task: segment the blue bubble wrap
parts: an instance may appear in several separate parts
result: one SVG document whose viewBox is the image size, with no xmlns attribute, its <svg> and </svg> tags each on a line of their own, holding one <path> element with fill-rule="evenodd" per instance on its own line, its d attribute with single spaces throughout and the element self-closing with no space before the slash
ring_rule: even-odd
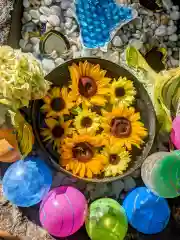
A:
<svg viewBox="0 0 180 240">
<path fill-rule="evenodd" d="M 112 32 L 114 31 L 119 27 L 133 19 L 133 12 L 131 8 L 122 5 L 118 5 L 112 0 L 76 0 L 75 4 L 76 8 L 76 16 L 80 27 L 81 35 L 82 42 L 85 47 L 90 48 L 104 47 L 112 38 Z"/>
</svg>

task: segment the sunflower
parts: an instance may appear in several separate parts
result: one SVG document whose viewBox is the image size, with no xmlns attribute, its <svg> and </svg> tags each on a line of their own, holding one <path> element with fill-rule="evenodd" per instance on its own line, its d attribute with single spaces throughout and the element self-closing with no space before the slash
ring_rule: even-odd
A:
<svg viewBox="0 0 180 240">
<path fill-rule="evenodd" d="M 48 94 L 48 95 L 43 98 L 43 99 L 45 103 L 41 108 L 43 112 L 47 113 L 47 117 L 54 117 L 61 116 L 64 114 L 69 114 L 69 109 L 73 107 L 74 105 L 74 101 L 73 103 L 72 99 L 68 93 L 67 88 L 63 87 L 62 89 L 58 87 L 54 87 Z"/>
<path fill-rule="evenodd" d="M 135 96 L 136 92 L 134 87 L 132 81 L 129 80 L 128 81 L 126 77 L 123 78 L 121 77 L 117 80 L 117 82 L 115 78 L 111 85 L 111 91 L 110 100 L 111 104 L 118 106 L 119 104 L 123 104 L 127 106 L 131 105 L 135 98 Z"/>
<path fill-rule="evenodd" d="M 106 97 L 109 93 L 109 83 L 111 79 L 107 77 L 105 77 L 107 71 L 100 69 L 100 65 L 94 65 L 85 61 L 84 63 L 80 62 L 78 67 L 74 62 L 69 68 L 70 73 L 72 81 L 71 90 L 72 88 L 72 93 L 71 93 L 74 99 L 76 100 L 77 104 L 79 104 L 83 102 L 88 106 L 93 105 L 103 106 L 105 105 L 107 101 Z"/>
<path fill-rule="evenodd" d="M 70 130 L 69 125 L 71 124 L 71 120 L 64 122 L 64 120 L 61 116 L 58 120 L 51 118 L 44 119 L 47 126 L 47 128 L 43 128 L 41 131 L 41 135 L 44 137 L 44 141 L 49 141 L 50 143 L 54 142 L 54 147 L 59 147 L 60 143 L 64 137 L 68 135 L 70 132 Z"/>
<path fill-rule="evenodd" d="M 96 112 L 92 112 L 85 104 L 82 104 L 82 111 L 75 117 L 74 121 L 74 125 L 76 129 L 79 134 L 88 134 L 92 135 L 96 134 L 96 133 L 99 129 L 100 124 L 100 120 L 101 116 L 99 116 Z"/>
<path fill-rule="evenodd" d="M 62 166 L 66 168 L 66 170 L 72 171 L 73 174 L 81 177 L 85 177 L 92 178 L 93 176 L 101 173 L 104 167 L 107 163 L 107 158 L 103 155 L 99 153 L 98 148 L 103 146 L 104 142 L 102 136 L 98 135 L 97 136 L 81 135 L 75 135 L 71 138 L 65 138 L 61 146 L 60 151 L 61 156 L 60 163 Z"/>
<path fill-rule="evenodd" d="M 116 176 L 117 174 L 121 174 L 127 169 L 128 165 L 128 164 L 131 160 L 131 157 L 128 151 L 123 147 L 122 147 L 118 144 L 114 144 L 112 140 L 113 139 L 109 139 L 108 143 L 105 147 L 102 152 L 103 155 L 107 157 L 109 163 L 104 169 L 104 175 L 108 177 L 109 176 Z"/>
<path fill-rule="evenodd" d="M 141 147 L 139 146 L 145 142 L 141 140 L 147 136 L 147 131 L 144 127 L 144 125 L 140 120 L 140 114 L 139 112 L 135 113 L 135 109 L 132 107 L 129 108 L 123 105 L 120 105 L 119 108 L 116 108 L 111 111 L 113 112 L 103 112 L 102 125 L 101 125 L 104 130 L 105 136 L 106 134 L 110 135 L 110 136 L 112 143 L 122 145 L 120 146 L 124 146 L 129 150 L 131 150 L 132 146 L 133 145 L 139 148 Z"/>
</svg>

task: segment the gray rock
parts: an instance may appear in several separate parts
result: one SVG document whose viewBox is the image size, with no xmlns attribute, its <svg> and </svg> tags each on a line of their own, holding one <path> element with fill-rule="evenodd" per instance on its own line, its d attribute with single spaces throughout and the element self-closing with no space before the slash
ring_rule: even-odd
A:
<svg viewBox="0 0 180 240">
<path fill-rule="evenodd" d="M 30 42 L 34 45 L 40 42 L 40 39 L 36 37 L 32 37 L 31 39 L 30 37 Z"/>
<path fill-rule="evenodd" d="M 120 180 L 118 181 L 112 182 L 112 195 L 115 195 L 116 197 L 117 200 L 120 196 L 120 195 L 124 188 L 124 182 Z"/>
<path fill-rule="evenodd" d="M 128 176 L 129 177 L 124 178 L 124 190 L 127 192 L 131 190 L 136 187 L 136 183 L 134 179 L 132 177 Z"/>
<path fill-rule="evenodd" d="M 134 47 L 139 50 L 140 49 L 142 48 L 143 44 L 144 43 L 140 40 L 135 39 L 131 39 L 129 42 L 129 46 L 130 45 Z"/>
<path fill-rule="evenodd" d="M 152 30 L 155 30 L 157 27 L 158 26 L 154 23 L 152 23 L 150 27 L 151 27 Z"/>
<path fill-rule="evenodd" d="M 168 48 L 167 54 L 169 55 L 167 56 L 171 56 L 172 55 L 172 51 L 171 48 Z"/>
<path fill-rule="evenodd" d="M 169 40 L 173 42 L 174 42 L 178 41 L 178 35 L 177 34 L 173 34 L 169 36 Z"/>
<path fill-rule="evenodd" d="M 50 8 L 49 8 L 45 6 L 41 6 L 39 9 L 40 12 L 44 15 L 48 17 L 51 13 L 51 12 Z"/>
<path fill-rule="evenodd" d="M 179 11 L 179 6 L 177 4 L 176 6 L 172 6 L 172 10 L 175 11 Z"/>
<path fill-rule="evenodd" d="M 141 169 L 140 168 L 138 169 L 131 174 L 132 177 L 135 178 L 140 178 L 141 176 Z"/>
<path fill-rule="evenodd" d="M 48 17 L 44 15 L 42 15 L 40 16 L 40 20 L 42 23 L 46 23 L 48 21 Z"/>
<path fill-rule="evenodd" d="M 29 12 L 29 13 L 33 19 L 39 19 L 40 18 L 40 14 L 38 10 L 34 10 L 32 8 Z"/>
<path fill-rule="evenodd" d="M 61 8 L 58 6 L 55 5 L 50 7 L 51 14 L 59 16 L 61 15 Z"/>
<path fill-rule="evenodd" d="M 33 45 L 29 43 L 23 48 L 24 53 L 25 52 L 32 52 Z"/>
<path fill-rule="evenodd" d="M 61 8 L 64 10 L 68 9 L 71 5 L 71 1 L 67 0 L 63 0 L 62 2 L 61 0 Z"/>
<path fill-rule="evenodd" d="M 178 62 L 180 61 L 173 58 L 172 56 L 170 59 L 172 67 L 178 67 L 180 62 Z"/>
<path fill-rule="evenodd" d="M 25 22 L 29 22 L 32 18 L 30 14 L 28 12 L 24 12 L 23 15 Z"/>
<path fill-rule="evenodd" d="M 171 19 L 176 21 L 180 19 L 180 12 L 176 11 L 174 11 L 170 13 L 170 17 Z"/>
<path fill-rule="evenodd" d="M 169 21 L 168 25 L 171 26 L 175 25 L 174 24 L 174 21 L 173 20 L 169 20 Z"/>
<path fill-rule="evenodd" d="M 172 56 L 175 60 L 179 60 L 180 58 L 180 52 L 178 51 L 174 51 Z"/>
<path fill-rule="evenodd" d="M 68 29 L 70 29 L 72 26 L 73 25 L 72 18 L 65 17 L 67 18 L 65 18 L 65 22 L 64 26 Z"/>
<path fill-rule="evenodd" d="M 121 40 L 125 43 L 129 42 L 128 41 L 128 39 L 126 35 L 121 35 Z"/>
<path fill-rule="evenodd" d="M 24 8 L 29 8 L 30 4 L 31 3 L 27 0 L 23 0 L 23 4 Z"/>
<path fill-rule="evenodd" d="M 90 191 L 90 199 L 93 200 L 94 200 L 101 197 L 105 197 L 109 195 L 111 191 L 110 192 L 110 188 L 108 184 L 98 183 L 100 184 L 96 184 L 96 187 L 94 191 Z"/>
<path fill-rule="evenodd" d="M 140 41 L 144 43 L 146 43 L 148 41 L 147 34 L 145 33 L 143 33 L 140 38 Z"/>
<path fill-rule="evenodd" d="M 55 67 L 55 65 L 54 61 L 50 59 L 44 58 L 42 61 L 42 65 L 44 70 L 48 73 L 52 71 Z"/>
<path fill-rule="evenodd" d="M 76 58 L 81 57 L 81 52 L 79 51 L 75 52 L 73 52 L 73 58 Z"/>
<path fill-rule="evenodd" d="M 63 62 L 64 64 L 64 59 L 60 58 L 56 58 L 55 61 L 56 66 L 58 66 L 62 64 Z"/>
<path fill-rule="evenodd" d="M 68 17 L 74 17 L 74 13 L 72 9 L 68 8 L 67 11 L 64 12 L 64 15 Z"/>
<path fill-rule="evenodd" d="M 167 35 L 171 35 L 177 31 L 177 27 L 174 25 L 170 26 L 168 26 L 167 29 Z"/>
<path fill-rule="evenodd" d="M 158 36 L 165 36 L 167 31 L 167 29 L 164 25 L 160 25 L 155 31 L 155 35 Z"/>
<path fill-rule="evenodd" d="M 44 4 L 47 6 L 50 6 L 52 4 L 52 0 L 44 0 Z"/>
<path fill-rule="evenodd" d="M 20 38 L 19 44 L 20 48 L 24 49 L 28 42 L 27 40 L 21 39 Z"/>
<path fill-rule="evenodd" d="M 60 24 L 60 20 L 58 16 L 56 15 L 51 15 L 48 17 L 48 21 L 52 26 L 56 27 L 54 26 L 59 26 Z"/>
<path fill-rule="evenodd" d="M 123 42 L 119 36 L 115 36 L 112 41 L 113 45 L 117 47 L 121 47 L 123 44 Z"/>
</svg>

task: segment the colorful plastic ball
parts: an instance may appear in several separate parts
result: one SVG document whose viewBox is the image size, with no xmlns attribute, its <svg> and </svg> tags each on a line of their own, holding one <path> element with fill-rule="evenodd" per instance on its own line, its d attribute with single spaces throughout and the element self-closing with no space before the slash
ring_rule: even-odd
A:
<svg viewBox="0 0 180 240">
<path fill-rule="evenodd" d="M 58 237 L 65 237 L 69 236 L 73 234 L 77 231 L 83 226 L 87 213 L 87 202 L 84 196 L 80 191 L 73 187 L 69 186 L 61 186 L 50 191 L 41 204 L 39 213 L 40 221 L 43 227 L 52 235 Z"/>
<path fill-rule="evenodd" d="M 180 116 L 178 116 L 173 120 L 172 127 L 171 136 L 171 140 L 175 147 L 180 150 Z"/>
<path fill-rule="evenodd" d="M 89 213 L 88 217 L 86 221 L 86 229 L 90 238 L 93 240 L 123 240 L 127 232 L 128 227 L 128 223 L 126 215 L 124 210 L 122 206 L 116 201 L 112 199 L 108 198 L 103 198 L 97 200 L 90 205 L 89 209 Z"/>
<path fill-rule="evenodd" d="M 7 170 L 4 175 L 2 183 L 3 187 L 3 193 L 7 199 L 17 206 L 28 207 L 36 204 L 40 202 L 45 195 L 47 194 L 50 189 L 52 182 L 52 173 L 48 166 L 46 165 L 44 161 L 38 158 L 34 157 L 29 157 L 24 160 L 20 160 L 12 164 Z"/>
<path fill-rule="evenodd" d="M 170 215 L 170 210 L 167 202 L 166 199 L 157 196 L 152 193 L 148 188 L 144 187 L 140 187 L 133 190 L 133 191 L 128 194 L 123 203 L 123 206 L 126 212 L 127 217 L 130 224 L 133 227 L 138 231 L 145 234 L 155 234 L 159 233 L 164 230 L 164 229 L 167 225 L 169 221 Z"/>
</svg>

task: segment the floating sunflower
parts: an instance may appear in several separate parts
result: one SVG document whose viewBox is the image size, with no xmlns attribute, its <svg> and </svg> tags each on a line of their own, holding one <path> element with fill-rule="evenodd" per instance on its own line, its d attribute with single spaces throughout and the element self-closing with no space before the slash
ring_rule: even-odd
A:
<svg viewBox="0 0 180 240">
<path fill-rule="evenodd" d="M 57 120 L 52 118 L 49 118 L 45 119 L 45 122 L 47 126 L 47 128 L 43 128 L 41 131 L 41 135 L 44 137 L 44 141 L 54 142 L 54 147 L 59 147 L 60 143 L 64 137 L 65 136 L 67 136 L 69 134 L 70 130 L 69 126 L 71 122 L 71 120 L 64 122 L 64 120 L 62 117 Z"/>
<path fill-rule="evenodd" d="M 77 135 L 75 135 L 71 138 L 65 138 L 62 145 L 61 144 L 60 153 L 61 155 L 60 164 L 68 170 L 73 172 L 74 175 L 77 175 L 81 177 L 85 177 L 92 178 L 93 176 L 101 173 L 104 167 L 107 162 L 107 158 L 103 155 L 98 152 L 98 148 L 101 147 L 104 143 L 102 136 Z"/>
<path fill-rule="evenodd" d="M 52 117 L 61 116 L 64 114 L 69 114 L 69 109 L 71 109 L 74 105 L 72 99 L 68 93 L 67 88 L 63 87 L 64 88 L 54 87 L 48 94 L 47 96 L 43 98 L 43 99 L 45 103 L 41 108 L 43 112 L 47 113 L 47 117 Z"/>
<path fill-rule="evenodd" d="M 82 111 L 75 117 L 74 121 L 74 125 L 76 129 L 79 134 L 87 134 L 94 135 L 99 129 L 100 124 L 100 120 L 101 116 L 100 116 L 96 113 L 91 111 L 86 105 L 82 104 Z"/>
<path fill-rule="evenodd" d="M 119 104 L 123 104 L 127 106 L 131 105 L 135 98 L 135 96 L 136 92 L 134 87 L 132 81 L 129 80 L 128 81 L 126 77 L 123 78 L 121 77 L 117 80 L 117 82 L 115 78 L 111 85 L 111 91 L 110 100 L 111 104 L 118 106 Z"/>
<path fill-rule="evenodd" d="M 111 111 L 113 112 L 103 112 L 102 127 L 104 129 L 104 133 L 110 135 L 110 136 L 112 143 L 127 147 L 128 150 L 131 150 L 132 146 L 133 145 L 139 148 L 141 147 L 139 146 L 145 142 L 141 140 L 147 136 L 147 131 L 144 127 L 143 123 L 141 122 L 140 121 L 140 114 L 139 112 L 135 113 L 135 109 L 132 107 L 128 108 L 123 105 L 120 105 L 119 108 L 116 108 Z"/>
<path fill-rule="evenodd" d="M 111 176 L 116 176 L 117 174 L 121 174 L 127 169 L 128 165 L 128 164 L 131 160 L 131 157 L 128 151 L 123 147 L 122 147 L 118 144 L 114 144 L 110 138 L 110 140 L 108 144 L 107 144 L 103 150 L 102 154 L 106 156 L 108 160 L 109 164 L 104 168 L 104 174 L 106 177 Z"/>
<path fill-rule="evenodd" d="M 104 106 L 105 105 L 107 101 L 106 97 L 109 93 L 109 83 L 111 79 L 107 77 L 105 77 L 107 71 L 100 69 L 100 65 L 95 65 L 91 64 L 86 61 L 84 63 L 80 62 L 79 66 L 75 64 L 69 67 L 69 69 L 72 81 L 72 87 L 71 85 L 73 99 L 74 98 L 76 100 L 77 104 L 79 104 L 83 102 L 88 106 L 92 105 L 93 104 L 100 106 Z"/>
</svg>

